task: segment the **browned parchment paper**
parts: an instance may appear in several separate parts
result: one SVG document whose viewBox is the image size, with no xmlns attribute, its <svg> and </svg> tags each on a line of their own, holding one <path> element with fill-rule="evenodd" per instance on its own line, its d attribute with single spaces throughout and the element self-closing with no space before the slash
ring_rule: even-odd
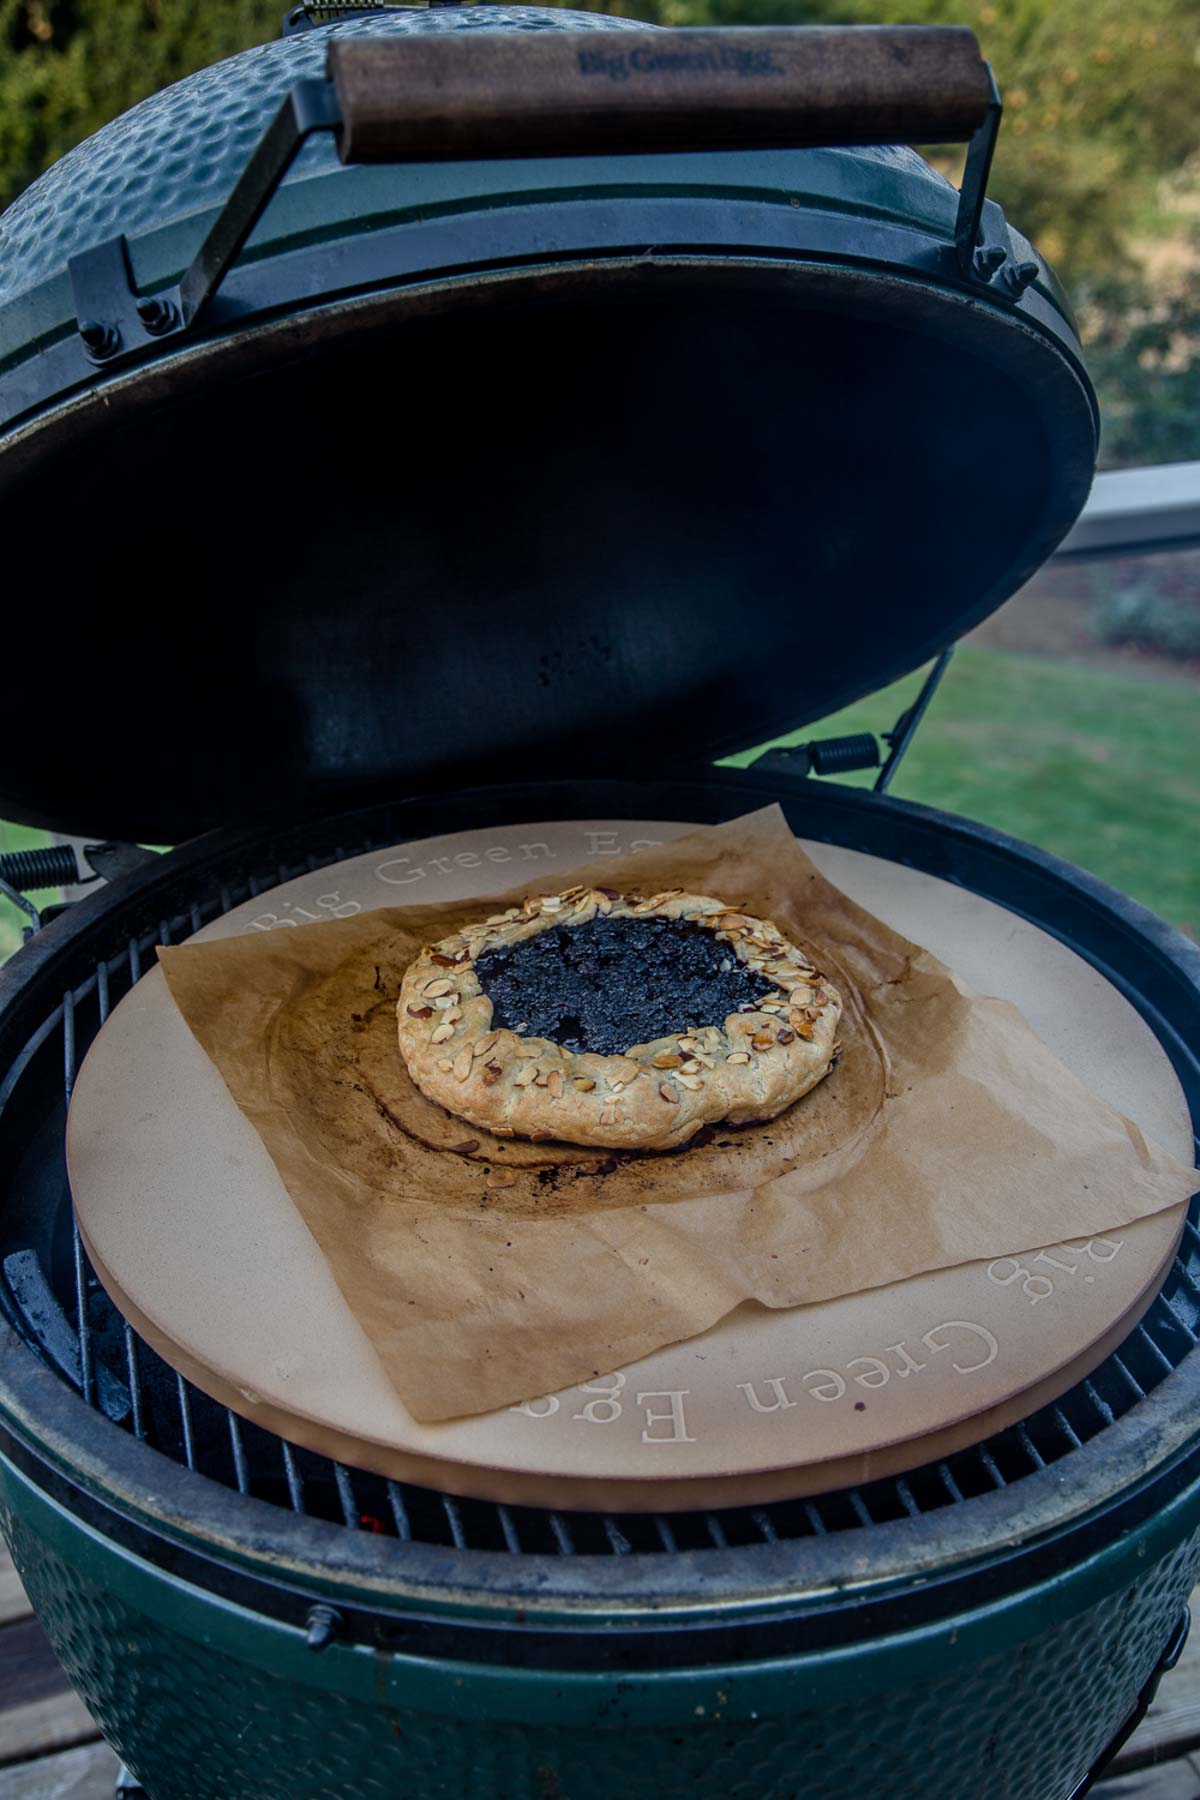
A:
<svg viewBox="0 0 1200 1800">
<path fill-rule="evenodd" d="M 401 974 L 422 945 L 521 896 L 378 911 L 304 927 L 159 950 L 168 984 L 189 1025 L 257 1131 L 408 1409 L 422 1421 L 499 1408 L 602 1374 L 706 1329 L 749 1297 L 774 1308 L 805 1304 L 893 1282 L 920 1272 L 1102 1234 L 1190 1197 L 1197 1178 L 1087 1089 L 1043 1046 L 1009 1003 L 974 996 L 932 955 L 901 938 L 825 881 L 774 808 L 590 870 L 591 879 L 647 892 L 682 885 L 775 920 L 833 979 L 844 998 L 843 1057 L 833 1074 L 777 1121 L 738 1130 L 719 1127 L 709 1141 L 672 1154 L 628 1154 L 496 1139 L 435 1107 L 411 1083 L 397 1049 L 394 1010 Z"/>
</svg>

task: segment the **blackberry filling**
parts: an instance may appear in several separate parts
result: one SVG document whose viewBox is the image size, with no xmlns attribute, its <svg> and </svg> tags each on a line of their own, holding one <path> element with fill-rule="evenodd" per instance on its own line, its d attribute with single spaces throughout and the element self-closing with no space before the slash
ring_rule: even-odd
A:
<svg viewBox="0 0 1200 1800">
<path fill-rule="evenodd" d="M 474 962 L 478 980 L 493 1004 L 493 1026 L 552 1041 L 571 1051 L 617 1055 L 634 1045 L 706 1025 L 721 1024 L 728 1015 L 778 991 L 774 984 L 739 963 L 731 946 L 703 928 L 682 921 L 657 918 L 596 918 L 582 925 L 552 927 L 514 945 L 486 951 Z"/>
</svg>

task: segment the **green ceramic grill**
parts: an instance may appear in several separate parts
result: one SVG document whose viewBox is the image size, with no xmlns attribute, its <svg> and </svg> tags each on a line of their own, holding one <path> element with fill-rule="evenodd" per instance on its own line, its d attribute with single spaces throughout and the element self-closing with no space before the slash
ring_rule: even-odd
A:
<svg viewBox="0 0 1200 1800">
<path fill-rule="evenodd" d="M 1177 1649 L 1200 1551 L 1200 1239 L 1191 1223 L 1150 1310 L 1105 1362 L 1050 1405 L 918 1469 L 799 1501 L 623 1514 L 504 1505 L 383 1478 L 302 1449 L 223 1408 L 158 1359 L 98 1287 L 74 1225 L 63 1154 L 64 1113 L 82 1053 L 163 943 L 286 881 L 380 847 L 549 818 L 718 821 L 777 800 L 799 835 L 905 866 L 982 897 L 1058 938 L 1142 1014 L 1200 1117 L 1200 951 L 1122 896 L 1022 844 L 876 793 L 821 782 L 819 771 L 869 759 L 861 743 L 733 773 L 715 759 L 822 716 L 945 650 L 1043 563 L 1080 512 L 1094 468 L 1097 416 L 1068 305 L 1052 273 L 985 195 L 1001 97 L 968 32 L 953 30 L 662 32 L 594 13 L 449 6 L 375 9 L 322 26 L 298 8 L 284 38 L 178 83 L 73 151 L 0 218 L 0 508 L 13 567 L 30 545 L 44 606 L 18 622 L 10 667 L 45 665 L 49 616 L 72 620 L 53 642 L 56 731 L 40 731 L 43 691 L 6 683 L 8 730 L 33 750 L 0 777 L 0 814 L 104 839 L 105 885 L 40 928 L 0 976 L 0 1523 L 38 1614 L 99 1725 L 155 1800 L 323 1800 L 406 1794 L 559 1800 L 628 1795 L 1058 1800 L 1081 1794 Z M 906 146 L 954 140 L 968 145 L 961 192 Z M 55 870 L 7 868 L 31 892 Z"/>
</svg>

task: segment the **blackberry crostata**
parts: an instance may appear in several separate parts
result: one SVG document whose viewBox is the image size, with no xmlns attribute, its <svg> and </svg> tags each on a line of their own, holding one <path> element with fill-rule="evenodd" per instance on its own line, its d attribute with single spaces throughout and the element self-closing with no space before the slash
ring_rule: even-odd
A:
<svg viewBox="0 0 1200 1800">
<path fill-rule="evenodd" d="M 772 1119 L 822 1079 L 832 1066 L 841 1002 L 835 990 L 773 924 L 734 910 L 721 900 L 673 890 L 647 898 L 582 887 L 524 902 L 424 949 L 403 977 L 398 1007 L 399 1045 L 412 1079 L 428 1097 L 460 1117 L 497 1135 L 623 1148 L 664 1149 L 679 1147 L 706 1125 Z"/>
</svg>

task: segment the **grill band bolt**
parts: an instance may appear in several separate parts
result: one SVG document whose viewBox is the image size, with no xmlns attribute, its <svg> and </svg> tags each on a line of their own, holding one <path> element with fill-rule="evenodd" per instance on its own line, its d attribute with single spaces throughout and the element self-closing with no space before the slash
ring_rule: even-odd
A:
<svg viewBox="0 0 1200 1800">
<path fill-rule="evenodd" d="M 106 360 L 115 354 L 120 344 L 120 334 L 113 325 L 94 319 L 86 319 L 79 322 L 79 334 L 91 358 L 96 361 Z"/>
<path fill-rule="evenodd" d="M 307 1615 L 306 1646 L 312 1651 L 319 1652 L 327 1648 L 342 1632 L 344 1621 L 338 1610 L 322 1602 L 311 1607 Z"/>
<path fill-rule="evenodd" d="M 147 332 L 154 336 L 163 335 L 173 330 L 179 321 L 179 310 L 170 299 L 158 295 L 141 297 L 136 304 L 136 310 Z"/>
</svg>

